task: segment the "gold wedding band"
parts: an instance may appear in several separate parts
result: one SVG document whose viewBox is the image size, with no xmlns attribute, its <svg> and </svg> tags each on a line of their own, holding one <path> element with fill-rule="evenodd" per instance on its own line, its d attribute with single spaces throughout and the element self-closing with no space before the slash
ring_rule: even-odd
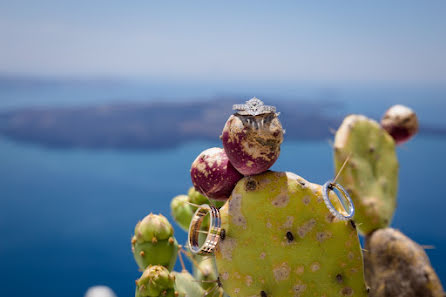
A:
<svg viewBox="0 0 446 297">
<path fill-rule="evenodd" d="M 216 207 L 205 204 L 199 207 L 195 213 L 191 221 L 190 228 L 189 226 L 188 240 L 190 251 L 195 254 L 202 255 L 213 254 L 214 251 L 220 239 L 221 225 L 221 219 L 219 210 Z M 199 240 L 200 234 L 204 234 L 201 228 L 203 221 L 208 213 L 210 218 L 209 226 L 209 230 L 206 232 L 207 234 L 205 241 L 201 246 Z"/>
</svg>

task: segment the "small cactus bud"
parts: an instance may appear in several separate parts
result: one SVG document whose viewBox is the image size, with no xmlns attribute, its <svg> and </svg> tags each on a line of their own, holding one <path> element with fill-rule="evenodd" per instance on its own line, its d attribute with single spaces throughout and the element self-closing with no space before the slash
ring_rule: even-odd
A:
<svg viewBox="0 0 446 297">
<path fill-rule="evenodd" d="M 193 187 L 191 187 L 188 192 L 189 202 L 194 203 L 192 204 L 202 205 L 204 204 L 213 205 L 219 208 L 223 206 L 225 202 L 225 200 L 219 200 L 209 199 L 203 195 Z M 196 210 L 194 207 L 194 211 Z"/>
<path fill-rule="evenodd" d="M 188 192 L 189 201 L 194 204 L 200 205 L 205 204 L 209 204 L 209 202 L 208 198 L 203 195 L 193 187 L 191 187 Z"/>
<path fill-rule="evenodd" d="M 169 272 L 165 267 L 157 265 L 146 268 L 142 275 L 136 282 L 136 290 L 135 297 L 147 297 L 170 296 L 174 296 L 175 288 L 174 290 L 175 278 L 174 274 Z"/>
<path fill-rule="evenodd" d="M 167 267 L 168 269 L 172 269 L 175 263 L 177 255 L 178 245 L 173 236 L 173 229 L 170 223 L 164 216 L 160 215 L 149 214 L 135 226 L 135 234 L 131 240 L 132 246 L 132 250 L 135 260 L 140 268 L 143 270 L 150 265 L 161 265 Z"/>
<path fill-rule="evenodd" d="M 188 231 L 189 226 L 195 210 L 193 206 L 189 204 L 189 197 L 185 195 L 179 195 L 174 197 L 170 204 L 172 216 L 176 222 L 183 230 Z"/>
<path fill-rule="evenodd" d="M 138 241 L 147 241 L 152 240 L 150 241 L 162 240 L 166 239 L 173 235 L 173 229 L 171 225 L 168 221 L 163 215 L 158 215 L 150 214 L 145 217 L 142 221 L 137 224 L 135 230 L 135 235 Z"/>
</svg>

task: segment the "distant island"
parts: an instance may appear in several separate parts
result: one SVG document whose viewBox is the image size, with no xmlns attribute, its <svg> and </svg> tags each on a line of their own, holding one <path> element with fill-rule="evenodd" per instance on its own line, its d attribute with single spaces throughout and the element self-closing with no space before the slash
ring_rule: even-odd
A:
<svg viewBox="0 0 446 297">
<path fill-rule="evenodd" d="M 0 113 L 0 134 L 10 139 L 21 142 L 33 143 L 49 147 L 66 148 L 82 148 L 145 149 L 158 149 L 174 147 L 186 142 L 201 140 L 216 141 L 227 119 L 232 112 L 232 104 L 239 103 L 237 99 L 225 98 L 204 102 L 200 101 L 192 102 L 162 102 L 101 105 L 90 107 L 34 109 L 28 108 Z M 336 102 L 281 101 L 274 103 L 278 111 L 282 111 L 280 119 L 286 131 L 285 138 L 292 140 L 313 140 L 331 138 L 342 120 L 341 116 L 331 116 L 342 109 L 342 105 Z M 429 127 L 422 130 L 427 133 L 446 135 L 446 129 Z"/>
</svg>

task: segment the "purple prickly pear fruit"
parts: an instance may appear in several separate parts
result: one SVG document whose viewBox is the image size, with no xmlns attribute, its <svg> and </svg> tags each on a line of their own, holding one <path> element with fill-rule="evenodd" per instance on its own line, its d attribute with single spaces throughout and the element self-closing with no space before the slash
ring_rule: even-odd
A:
<svg viewBox="0 0 446 297">
<path fill-rule="evenodd" d="M 418 132 L 418 121 L 416 113 L 411 109 L 405 106 L 401 105 L 395 105 L 388 109 L 381 120 L 381 126 L 392 136 L 397 145 L 405 142 L 408 140 Z"/>
<path fill-rule="evenodd" d="M 278 114 L 271 112 L 256 115 L 236 113 L 230 116 L 225 125 L 221 137 L 225 151 L 232 165 L 241 173 L 246 176 L 258 174 L 266 171 L 273 165 L 278 158 L 280 153 L 280 146 L 283 140 L 284 131 L 278 118 Z"/>
<path fill-rule="evenodd" d="M 211 148 L 204 151 L 196 158 L 191 167 L 191 176 L 194 188 L 207 197 L 218 200 L 226 200 L 230 195 L 237 182 L 243 177 L 231 164 L 224 150 L 220 148 Z"/>
</svg>

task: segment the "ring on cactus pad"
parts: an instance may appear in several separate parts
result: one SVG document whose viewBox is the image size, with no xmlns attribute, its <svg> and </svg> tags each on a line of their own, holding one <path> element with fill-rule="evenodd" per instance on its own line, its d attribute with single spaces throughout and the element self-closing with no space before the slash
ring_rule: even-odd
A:
<svg viewBox="0 0 446 297">
<path fill-rule="evenodd" d="M 336 217 L 341 220 L 347 220 L 352 218 L 355 212 L 354 205 L 349 195 L 345 189 L 339 184 L 331 181 L 327 181 L 323 186 L 322 191 L 323 199 L 327 207 L 332 214 Z M 341 204 L 345 211 L 346 215 L 338 211 L 333 205 L 329 198 L 329 191 L 333 191 L 336 195 Z M 341 195 L 341 198 L 334 190 L 338 190 Z"/>
<path fill-rule="evenodd" d="M 275 113 L 276 111 L 276 107 L 272 106 L 266 105 L 259 99 L 255 97 L 254 97 L 248 101 L 246 101 L 246 104 L 237 104 L 233 105 L 233 110 L 236 110 L 238 114 L 243 115 L 249 115 L 256 116 L 261 114 L 270 113 Z"/>
<path fill-rule="evenodd" d="M 189 229 L 188 237 L 188 241 L 189 247 L 192 253 L 201 255 L 212 254 L 214 251 L 218 243 L 220 238 L 221 226 L 221 219 L 219 210 L 216 207 L 205 204 L 199 207 L 195 213 L 191 221 Z M 202 230 L 202 225 L 204 220 L 209 213 L 209 230 Z M 204 240 L 204 235 L 206 235 Z"/>
</svg>

